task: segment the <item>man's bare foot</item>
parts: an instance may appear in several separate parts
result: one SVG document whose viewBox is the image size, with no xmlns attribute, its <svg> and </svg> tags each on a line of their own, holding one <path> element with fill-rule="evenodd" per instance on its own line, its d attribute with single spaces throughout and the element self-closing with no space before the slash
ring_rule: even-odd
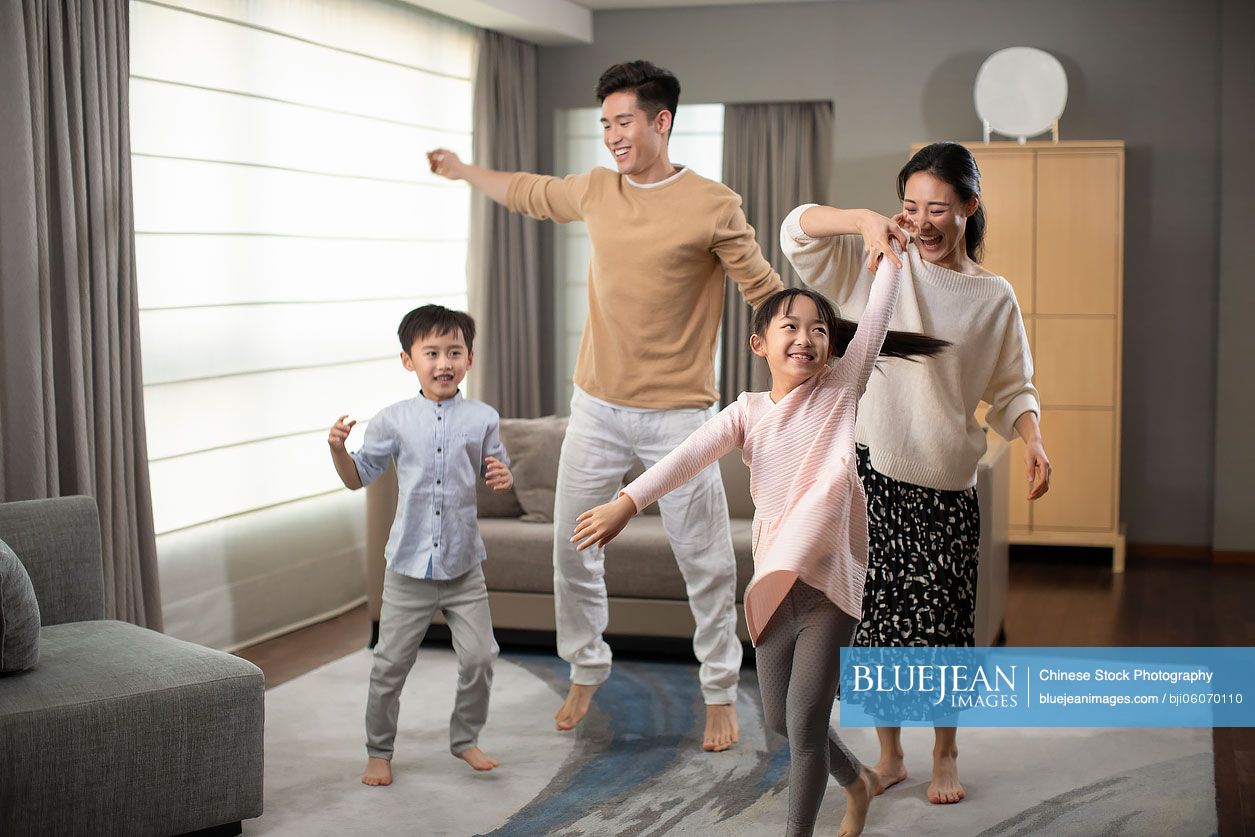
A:
<svg viewBox="0 0 1255 837">
<path fill-rule="evenodd" d="M 839 827 L 839 837 L 858 837 L 863 831 L 870 802 L 878 793 L 879 780 L 874 772 L 864 766 L 860 766 L 860 777 L 852 784 L 844 788 L 847 796 L 845 813 Z"/>
<path fill-rule="evenodd" d="M 582 720 L 588 712 L 592 698 L 598 688 L 598 685 L 584 685 L 571 683 L 567 697 L 555 715 L 556 728 L 563 731 L 575 728 Z"/>
<path fill-rule="evenodd" d="M 361 779 L 362 783 L 369 786 L 386 786 L 392 784 L 392 774 L 389 760 L 376 757 L 368 757 L 368 763 Z"/>
<path fill-rule="evenodd" d="M 499 766 L 500 762 L 497 760 L 488 756 L 477 747 L 471 747 L 452 755 L 463 760 L 473 768 L 478 771 L 489 771 Z"/>
<path fill-rule="evenodd" d="M 707 715 L 703 746 L 704 750 L 714 752 L 719 752 L 727 750 L 734 744 L 739 742 L 739 728 L 734 704 L 706 704 Z"/>
<path fill-rule="evenodd" d="M 932 772 L 932 780 L 928 789 L 928 800 L 934 804 L 954 804 L 965 798 L 965 792 L 959 781 L 957 767 L 957 756 L 952 754 L 939 755 L 935 753 Z"/>
<path fill-rule="evenodd" d="M 880 795 L 889 788 L 905 780 L 908 776 L 902 756 L 886 756 L 882 755 L 881 759 L 871 771 L 876 779 L 876 795 Z"/>
</svg>

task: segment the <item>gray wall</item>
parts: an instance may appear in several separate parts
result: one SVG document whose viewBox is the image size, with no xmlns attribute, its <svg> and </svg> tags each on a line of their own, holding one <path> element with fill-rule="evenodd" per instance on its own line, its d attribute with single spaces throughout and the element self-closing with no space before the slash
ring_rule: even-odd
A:
<svg viewBox="0 0 1255 837">
<path fill-rule="evenodd" d="M 1221 231 L 1218 342 L 1217 407 L 1214 546 L 1218 550 L 1255 552 L 1255 434 L 1250 430 L 1255 423 L 1255 328 L 1251 327 L 1255 308 L 1255 238 L 1250 229 L 1255 216 L 1255 162 L 1251 143 L 1255 138 L 1255 50 L 1255 5 L 1247 0 L 1225 0 L 1223 8 L 1221 144 Z"/>
<path fill-rule="evenodd" d="M 605 12 L 594 16 L 594 45 L 541 49 L 539 67 L 541 165 L 551 167 L 554 109 L 596 104 L 591 92 L 600 73 L 613 62 L 644 57 L 675 70 L 683 85 L 682 103 L 830 99 L 836 104 L 833 202 L 888 212 L 895 207 L 893 179 L 913 141 L 980 139 L 971 93 L 978 65 L 997 48 L 1022 44 L 1042 48 L 1059 57 L 1068 72 L 1071 95 L 1060 129 L 1065 139 L 1123 139 L 1127 142 L 1123 515 L 1133 541 L 1200 545 L 1212 542 L 1219 151 L 1220 0 L 850 0 L 834 3 Z"/>
</svg>

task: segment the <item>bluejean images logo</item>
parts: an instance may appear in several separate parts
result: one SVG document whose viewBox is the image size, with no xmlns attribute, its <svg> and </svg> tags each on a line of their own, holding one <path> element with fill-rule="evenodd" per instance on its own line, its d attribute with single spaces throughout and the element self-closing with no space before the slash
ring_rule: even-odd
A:
<svg viewBox="0 0 1255 837">
<path fill-rule="evenodd" d="M 848 726 L 1147 727 L 1255 726 L 1255 648 L 1144 648 L 1122 647 L 1084 648 L 846 648 L 841 650 L 840 724 Z"/>
<path fill-rule="evenodd" d="M 990 672 L 982 665 L 878 664 L 874 665 L 856 664 L 853 668 L 853 693 L 858 694 L 869 692 L 886 693 L 903 692 L 929 696 L 934 707 L 946 707 L 958 710 L 978 707 L 1001 708 L 1014 708 L 1019 705 L 1019 697 L 1016 693 L 1017 666 L 993 665 Z"/>
</svg>

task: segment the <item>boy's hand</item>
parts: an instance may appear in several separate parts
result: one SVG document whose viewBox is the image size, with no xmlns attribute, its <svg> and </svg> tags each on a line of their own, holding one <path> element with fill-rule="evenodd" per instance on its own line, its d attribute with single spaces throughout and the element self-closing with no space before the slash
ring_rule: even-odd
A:
<svg viewBox="0 0 1255 837">
<path fill-rule="evenodd" d="M 513 475 L 505 464 L 493 457 L 485 457 L 487 465 L 485 483 L 496 491 L 505 491 L 511 488 L 513 484 Z"/>
<path fill-rule="evenodd" d="M 442 148 L 428 152 L 427 157 L 431 172 L 439 176 L 454 180 L 462 179 L 463 162 L 455 152 Z"/>
<path fill-rule="evenodd" d="M 352 427 L 356 424 L 356 419 L 345 424 L 346 414 L 338 418 L 329 431 L 328 444 L 333 450 L 342 451 L 345 449 L 345 443 L 351 431 Z"/>
<path fill-rule="evenodd" d="M 581 514 L 577 520 L 577 526 L 570 542 L 577 543 L 577 551 L 582 551 L 592 545 L 603 546 L 617 536 L 637 512 L 635 501 L 625 493 L 609 503 L 598 506 Z"/>
</svg>

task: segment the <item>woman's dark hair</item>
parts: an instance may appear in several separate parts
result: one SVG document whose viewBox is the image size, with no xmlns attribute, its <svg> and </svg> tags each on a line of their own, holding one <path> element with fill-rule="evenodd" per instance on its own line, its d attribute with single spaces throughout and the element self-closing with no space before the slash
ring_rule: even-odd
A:
<svg viewBox="0 0 1255 837">
<path fill-rule="evenodd" d="M 599 104 L 612 94 L 621 91 L 630 91 L 635 93 L 639 107 L 648 114 L 652 121 L 662 109 L 671 113 L 673 127 L 680 93 L 680 85 L 675 75 L 670 71 L 643 60 L 637 60 L 615 64 L 602 74 L 596 87 L 596 96 Z"/>
<path fill-rule="evenodd" d="M 907 181 L 912 175 L 922 172 L 931 174 L 954 188 L 959 200 L 965 203 L 980 193 L 980 172 L 972 153 L 961 144 L 950 142 L 940 142 L 928 145 L 916 152 L 899 172 L 897 179 L 897 190 L 899 199 L 904 200 Z M 967 256 L 979 263 L 983 257 L 986 216 L 983 203 L 978 203 L 975 213 L 966 219 L 965 244 Z"/>
<path fill-rule="evenodd" d="M 441 336 L 457 331 L 461 334 L 468 352 L 472 352 L 476 329 L 474 321 L 469 314 L 432 304 L 419 307 L 408 312 L 403 318 L 398 329 L 398 335 L 403 351 L 408 354 L 412 349 L 415 342 L 432 335 Z"/>
<path fill-rule="evenodd" d="M 761 336 L 765 334 L 772 319 L 782 311 L 790 313 L 794 299 L 805 296 L 813 301 L 819 314 L 820 319 L 828 329 L 831 354 L 835 357 L 843 356 L 857 329 L 857 323 L 840 317 L 833 305 L 825 296 L 813 290 L 801 288 L 787 288 L 776 293 L 763 302 L 755 312 L 753 322 L 753 333 Z M 951 344 L 947 341 L 919 333 L 889 330 L 879 356 L 916 360 L 937 355 Z"/>
</svg>

